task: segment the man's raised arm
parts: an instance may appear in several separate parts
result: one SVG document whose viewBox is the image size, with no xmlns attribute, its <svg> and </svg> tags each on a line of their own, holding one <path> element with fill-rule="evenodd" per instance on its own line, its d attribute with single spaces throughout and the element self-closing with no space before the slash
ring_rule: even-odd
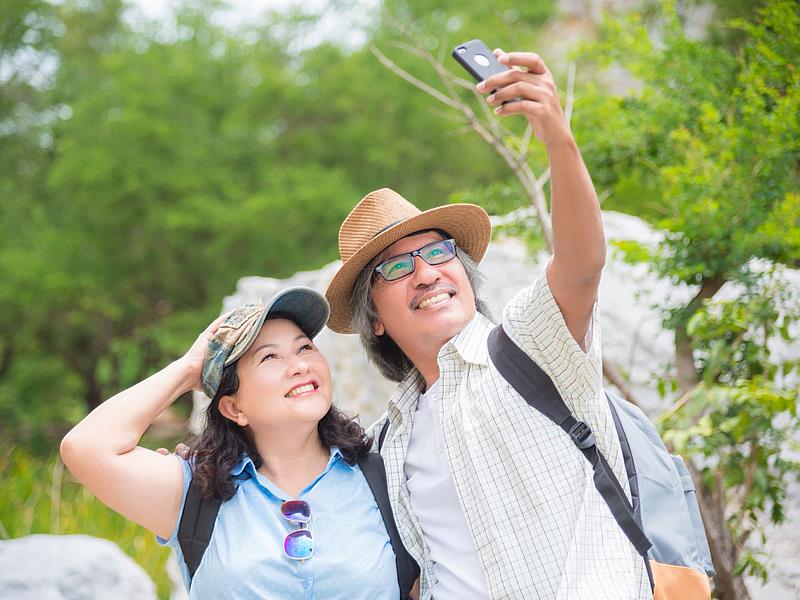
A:
<svg viewBox="0 0 800 600">
<path fill-rule="evenodd" d="M 495 51 L 500 62 L 512 67 L 510 71 L 495 75 L 478 85 L 478 90 L 482 92 L 498 90 L 487 98 L 488 102 L 497 107 L 495 112 L 500 115 L 524 114 L 528 119 L 537 138 L 546 146 L 551 171 L 551 207 L 553 234 L 553 256 L 547 271 L 548 283 L 571 334 L 582 347 L 589 327 L 606 254 L 606 247 L 598 200 L 590 177 L 563 112 L 553 77 L 540 57 L 533 53 Z"/>
</svg>

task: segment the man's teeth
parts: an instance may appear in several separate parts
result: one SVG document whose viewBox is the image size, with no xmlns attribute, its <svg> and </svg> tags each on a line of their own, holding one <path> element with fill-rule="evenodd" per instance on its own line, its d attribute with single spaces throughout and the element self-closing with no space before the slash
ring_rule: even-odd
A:
<svg viewBox="0 0 800 600">
<path fill-rule="evenodd" d="M 419 309 L 425 308 L 429 306 L 443 301 L 449 298 L 449 294 L 443 293 L 427 299 L 420 303 L 417 307 Z"/>
<path fill-rule="evenodd" d="M 285 397 L 292 397 L 306 392 L 313 391 L 315 388 L 313 384 L 306 384 L 292 389 Z"/>
</svg>

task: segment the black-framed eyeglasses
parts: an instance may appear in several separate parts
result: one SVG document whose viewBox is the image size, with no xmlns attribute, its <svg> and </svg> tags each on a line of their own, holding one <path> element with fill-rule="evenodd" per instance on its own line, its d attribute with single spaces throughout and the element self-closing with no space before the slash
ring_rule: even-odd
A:
<svg viewBox="0 0 800 600">
<path fill-rule="evenodd" d="M 415 257 L 418 256 L 429 265 L 436 266 L 446 263 L 456 257 L 456 243 L 454 239 L 446 239 L 433 242 L 413 251 L 388 258 L 375 267 L 375 271 L 387 282 L 396 281 L 413 273 L 415 269 Z"/>
</svg>

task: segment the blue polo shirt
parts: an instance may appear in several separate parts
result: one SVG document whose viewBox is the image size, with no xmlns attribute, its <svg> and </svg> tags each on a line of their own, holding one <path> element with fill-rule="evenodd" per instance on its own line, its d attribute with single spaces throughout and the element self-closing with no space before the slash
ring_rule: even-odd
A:
<svg viewBox="0 0 800 600">
<path fill-rule="evenodd" d="M 326 468 L 297 498 L 309 502 L 312 516 L 309 527 L 313 535 L 315 547 L 313 557 L 304 561 L 294 561 L 283 555 L 283 541 L 286 534 L 298 528 L 280 514 L 280 504 L 292 497 L 256 471 L 251 459 L 245 455 L 230 472 L 240 480 L 237 490 L 232 498 L 221 505 L 209 545 L 189 587 L 189 576 L 177 538 L 178 524 L 168 540 L 158 539 L 159 543 L 168 545 L 175 551 L 191 600 L 205 598 L 249 599 L 253 598 L 327 600 L 340 599 L 399 600 L 394 553 L 377 504 L 358 465 L 352 466 L 345 461 L 338 449 L 334 448 Z M 184 475 L 184 490 L 181 513 L 192 474 L 189 463 L 182 460 Z"/>
</svg>

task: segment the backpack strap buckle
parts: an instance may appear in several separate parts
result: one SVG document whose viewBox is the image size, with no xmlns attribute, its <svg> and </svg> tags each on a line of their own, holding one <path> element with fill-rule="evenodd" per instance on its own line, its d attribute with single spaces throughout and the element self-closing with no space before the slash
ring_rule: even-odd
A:
<svg viewBox="0 0 800 600">
<path fill-rule="evenodd" d="M 595 438 L 591 429 L 588 425 L 581 421 L 577 421 L 571 426 L 567 432 L 572 440 L 579 449 L 584 450 L 590 448 L 595 445 Z"/>
</svg>

